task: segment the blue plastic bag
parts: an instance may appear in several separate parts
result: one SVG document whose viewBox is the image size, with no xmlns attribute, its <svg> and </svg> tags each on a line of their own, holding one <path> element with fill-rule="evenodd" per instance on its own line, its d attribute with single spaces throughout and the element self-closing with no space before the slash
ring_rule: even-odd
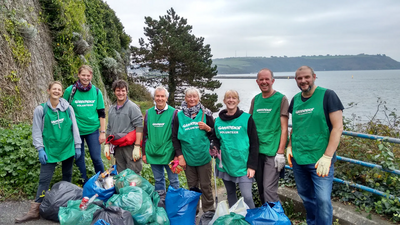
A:
<svg viewBox="0 0 400 225">
<path fill-rule="evenodd" d="M 246 214 L 245 220 L 252 225 L 291 225 L 291 223 L 289 219 L 284 213 L 283 207 L 282 206 L 279 201 L 277 202 L 269 203 L 265 203 L 265 204 L 258 208 L 250 209 L 247 210 L 247 216 Z"/>
<path fill-rule="evenodd" d="M 103 220 L 104 219 L 99 219 L 94 225 L 111 225 Z"/>
<path fill-rule="evenodd" d="M 107 189 L 102 188 L 96 185 L 95 183 L 100 175 L 100 172 L 98 172 L 98 173 L 90 178 L 86 183 L 83 188 L 83 191 L 82 196 L 85 197 L 89 197 L 89 198 L 96 194 L 98 194 L 98 195 L 97 199 L 102 200 L 105 202 L 115 193 L 115 187 L 114 187 Z M 114 164 L 114 171 L 110 174 L 114 175 L 116 173 L 116 167 Z"/>
<path fill-rule="evenodd" d="M 171 186 L 169 186 L 166 197 L 165 201 L 166 211 L 171 225 L 181 225 L 183 220 L 185 225 L 195 224 L 196 209 L 201 193 L 184 189 L 183 188 L 175 189 Z"/>
</svg>

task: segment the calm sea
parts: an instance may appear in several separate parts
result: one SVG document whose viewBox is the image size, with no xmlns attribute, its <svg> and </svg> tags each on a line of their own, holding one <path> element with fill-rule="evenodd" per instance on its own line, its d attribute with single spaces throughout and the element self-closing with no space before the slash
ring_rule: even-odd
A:
<svg viewBox="0 0 400 225">
<path fill-rule="evenodd" d="M 348 118 L 354 118 L 361 122 L 365 122 L 372 118 L 377 110 L 378 104 L 378 98 L 386 102 L 386 106 L 389 112 L 395 111 L 398 116 L 400 113 L 400 70 L 368 70 L 366 71 L 316 71 L 317 79 L 315 84 L 322 87 L 334 90 L 341 100 L 345 108 L 344 112 L 344 116 Z M 239 76 L 253 76 L 255 79 L 219 79 L 222 84 L 220 88 L 215 91 L 219 97 L 219 102 L 223 103 L 223 95 L 227 90 L 232 89 L 238 91 L 241 101 L 239 105 L 242 110 L 248 112 L 252 98 L 260 92 L 259 88 L 255 80 L 257 74 L 235 74 Z M 276 79 L 274 85 L 274 89 L 286 95 L 290 101 L 296 93 L 300 91 L 294 79 Z M 274 76 L 294 76 L 294 72 L 276 72 Z M 385 119 L 383 112 L 379 112 L 377 117 L 381 119 Z M 352 107 L 348 107 L 351 102 L 358 104 Z M 232 74 L 223 74 L 227 76 L 236 76 Z"/>
</svg>

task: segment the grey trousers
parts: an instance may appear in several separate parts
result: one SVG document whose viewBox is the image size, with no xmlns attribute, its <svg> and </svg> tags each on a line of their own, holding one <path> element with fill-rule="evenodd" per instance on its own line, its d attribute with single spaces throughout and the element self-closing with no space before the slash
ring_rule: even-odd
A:
<svg viewBox="0 0 400 225">
<path fill-rule="evenodd" d="M 134 146 L 130 145 L 131 146 L 117 147 L 114 150 L 114 155 L 116 160 L 117 172 L 119 173 L 124 170 L 128 168 L 134 171 L 135 173 L 139 175 L 141 174 L 142 166 L 142 159 L 137 160 L 139 161 L 134 162 L 132 157 L 132 153 Z"/>
<path fill-rule="evenodd" d="M 252 184 L 251 182 L 248 182 L 244 183 L 239 183 L 239 186 L 241 194 L 244 199 L 244 201 L 248 206 L 251 209 L 255 208 L 254 199 L 253 201 L 252 192 Z M 227 195 L 228 199 L 229 207 L 231 207 L 238 201 L 236 193 L 236 183 L 235 183 L 231 181 L 223 180 L 225 187 L 227 191 Z"/>
<path fill-rule="evenodd" d="M 279 201 L 279 197 L 277 191 L 278 191 L 279 183 L 278 184 L 280 174 L 275 167 L 275 156 L 265 156 L 263 164 L 262 173 L 257 176 L 258 177 L 262 177 L 262 180 L 257 179 L 257 184 L 260 184 L 264 187 L 262 188 L 263 192 L 259 194 L 261 195 L 262 193 L 264 202 L 262 203 L 269 202 L 275 202 Z M 261 163 L 263 162 L 258 162 Z"/>
<path fill-rule="evenodd" d="M 196 187 L 201 189 L 202 193 L 201 198 L 202 204 L 202 208 L 203 212 L 212 211 L 214 211 L 214 202 L 211 183 L 211 176 L 212 172 L 211 159 L 210 162 L 202 166 L 191 166 L 187 165 L 185 172 L 189 189 L 193 187 Z"/>
</svg>

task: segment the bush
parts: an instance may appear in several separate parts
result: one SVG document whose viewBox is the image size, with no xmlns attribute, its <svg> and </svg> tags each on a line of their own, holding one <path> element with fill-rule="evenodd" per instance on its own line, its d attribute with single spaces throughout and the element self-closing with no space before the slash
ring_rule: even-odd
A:
<svg viewBox="0 0 400 225">
<path fill-rule="evenodd" d="M 32 199 L 36 196 L 40 171 L 40 164 L 38 158 L 38 154 L 32 143 L 32 126 L 28 124 L 20 124 L 16 125 L 12 125 L 9 129 L 0 128 L 0 176 L 3 184 L 0 187 L 0 201 L 25 198 Z M 80 173 L 77 167 L 74 164 L 72 183 L 82 186 L 82 181 Z M 93 165 L 88 151 L 86 151 L 86 165 L 88 177 L 91 177 L 94 173 Z M 50 186 L 55 183 L 63 179 L 62 178 L 61 163 L 58 163 Z"/>
</svg>

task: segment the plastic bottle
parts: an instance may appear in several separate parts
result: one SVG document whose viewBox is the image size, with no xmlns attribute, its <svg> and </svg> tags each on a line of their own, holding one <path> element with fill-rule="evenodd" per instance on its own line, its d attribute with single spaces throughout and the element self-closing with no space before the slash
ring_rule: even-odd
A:
<svg viewBox="0 0 400 225">
<path fill-rule="evenodd" d="M 93 195 L 88 201 L 87 204 L 88 205 L 94 201 L 98 196 L 98 194 Z"/>
</svg>

